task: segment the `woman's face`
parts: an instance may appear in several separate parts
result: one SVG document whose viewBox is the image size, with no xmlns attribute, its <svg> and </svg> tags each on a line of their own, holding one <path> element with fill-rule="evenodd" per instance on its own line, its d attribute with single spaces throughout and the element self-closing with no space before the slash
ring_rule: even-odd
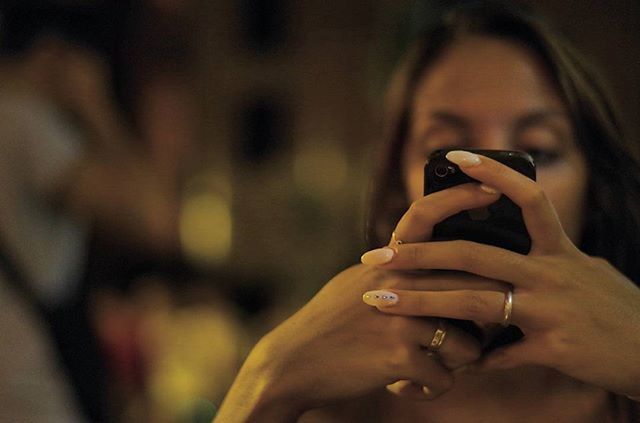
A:
<svg viewBox="0 0 640 423">
<path fill-rule="evenodd" d="M 540 63 L 532 53 L 517 44 L 489 37 L 471 36 L 454 43 L 427 71 L 419 82 L 413 99 L 409 138 L 403 152 L 403 176 L 409 200 L 413 202 L 423 195 L 423 168 L 429 154 L 436 149 L 461 147 L 489 149 L 522 150 L 529 152 L 536 162 L 538 181 L 554 205 L 564 228 L 571 239 L 577 244 L 581 230 L 587 179 L 585 159 L 576 145 L 573 127 L 564 105 Z"/>
</svg>

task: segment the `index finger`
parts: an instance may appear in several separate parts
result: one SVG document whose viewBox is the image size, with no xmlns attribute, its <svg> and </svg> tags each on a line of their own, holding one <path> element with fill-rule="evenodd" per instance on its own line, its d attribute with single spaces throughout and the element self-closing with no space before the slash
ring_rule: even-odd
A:
<svg viewBox="0 0 640 423">
<path fill-rule="evenodd" d="M 475 154 L 471 152 L 458 150 L 449 152 L 446 156 L 448 160 L 458 165 L 461 170 L 469 176 L 479 181 L 495 188 L 503 193 L 522 209 L 523 217 L 532 242 L 532 250 L 555 251 L 566 237 L 563 230 L 556 212 L 539 184 L 511 168 L 488 157 Z"/>
<path fill-rule="evenodd" d="M 423 197 L 412 203 L 409 209 L 401 218 L 396 226 L 394 233 L 396 240 L 401 240 L 408 243 L 428 241 L 431 237 L 435 225 L 446 218 L 465 210 L 487 206 L 497 200 L 500 196 L 499 192 L 488 191 L 475 182 L 456 186 L 445 190 L 433 193 Z"/>
</svg>

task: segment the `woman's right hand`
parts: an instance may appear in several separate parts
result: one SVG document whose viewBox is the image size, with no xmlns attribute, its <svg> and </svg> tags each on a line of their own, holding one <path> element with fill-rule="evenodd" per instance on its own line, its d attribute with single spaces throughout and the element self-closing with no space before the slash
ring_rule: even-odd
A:
<svg viewBox="0 0 640 423">
<path fill-rule="evenodd" d="M 419 269 L 412 271 L 385 270 L 377 266 L 356 265 L 337 275 L 304 307 L 261 340 L 248 357 L 219 411 L 217 421 L 226 422 L 243 421 L 294 421 L 306 410 L 361 396 L 392 383 L 396 393 L 407 388 L 426 386 L 428 391 L 417 390 L 424 399 L 434 398 L 450 389 L 453 383 L 452 371 L 475 361 L 480 357 L 481 347 L 475 338 L 453 325 L 448 325 L 446 338 L 436 355 L 426 349 L 439 326 L 439 320 L 427 317 L 397 316 L 387 315 L 363 303 L 362 294 L 366 291 L 384 289 L 431 290 L 469 289 L 504 290 L 500 282 L 458 273 L 447 274 Z M 430 238 L 433 224 L 461 210 L 485 206 L 498 199 L 499 193 L 479 189 L 477 184 L 466 184 L 424 197 L 413 204 L 396 228 L 405 242 L 424 242 Z M 415 393 L 416 389 L 407 389 L 403 392 Z"/>
<path fill-rule="evenodd" d="M 294 420 L 306 410 L 364 395 L 374 390 L 400 380 L 409 380 L 418 385 L 429 387 L 423 395 L 425 399 L 436 397 L 451 388 L 453 383 L 452 370 L 476 361 L 480 355 L 480 345 L 473 337 L 454 327 L 448 327 L 446 339 L 436 356 L 426 349 L 438 327 L 438 319 L 386 315 L 362 303 L 362 291 L 381 286 L 411 289 L 433 288 L 428 274 L 413 274 L 382 270 L 370 266 L 356 265 L 337 275 L 304 307 L 261 340 L 250 354 L 226 398 L 218 415 L 218 421 L 281 421 Z"/>
</svg>

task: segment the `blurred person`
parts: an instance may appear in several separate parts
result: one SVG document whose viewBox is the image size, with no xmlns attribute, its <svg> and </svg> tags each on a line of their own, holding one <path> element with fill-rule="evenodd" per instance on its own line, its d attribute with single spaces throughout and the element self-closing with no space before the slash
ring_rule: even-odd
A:
<svg viewBox="0 0 640 423">
<path fill-rule="evenodd" d="M 56 351 L 39 313 L 28 296 L 11 286 L 19 280 L 7 270 L 7 264 L 2 259 L 0 270 L 0 421 L 24 421 L 73 422 L 82 421 L 82 416 L 76 399 L 63 369 L 55 359 Z"/>
<path fill-rule="evenodd" d="M 75 393 L 79 412 L 92 421 L 104 421 L 108 413 L 105 402 L 106 376 L 102 360 L 88 316 L 88 293 L 83 281 L 89 235 L 95 228 L 116 241 L 164 256 L 178 252 L 178 200 L 174 185 L 160 177 L 140 148 L 133 145 L 132 135 L 114 99 L 108 66 L 98 41 L 101 32 L 113 30 L 107 15 L 90 5 L 77 6 L 38 1 L 7 2 L 0 4 L 2 19 L 0 42 L 0 205 L 0 241 L 2 289 L 11 292 L 2 301 L 15 305 L 0 308 L 2 329 L 2 376 L 0 380 L 0 411 L 0 417 L 15 421 L 33 420 L 56 408 L 44 406 L 59 399 L 59 410 L 73 410 L 72 401 L 64 395 Z M 42 420 L 72 421 L 71 414 L 60 411 Z M 41 390 L 59 392 L 47 401 L 38 399 Z M 19 319 L 22 325 L 10 325 Z"/>
<path fill-rule="evenodd" d="M 250 353 L 220 409 L 216 422 L 345 421 L 452 422 L 551 421 L 574 422 L 636 421 L 640 418 L 640 265 L 638 261 L 640 229 L 640 163 L 636 145 L 623 137 L 607 95 L 592 71 L 568 43 L 552 31 L 539 16 L 503 2 L 474 2 L 452 10 L 417 40 L 391 86 L 387 136 L 372 195 L 370 229 L 372 250 L 362 255 L 362 263 L 337 274 L 309 303 L 263 338 Z M 503 194 L 520 206 L 533 244 L 528 255 L 469 241 L 430 241 L 433 226 L 448 216 L 494 203 Z M 468 183 L 423 197 L 423 167 L 431 151 L 452 147 L 446 158 L 479 183 Z M 528 151 L 537 161 L 537 182 L 485 156 L 462 150 L 470 148 Z M 495 334 L 485 329 L 496 326 L 505 330 L 512 323 L 525 333 L 521 340 L 490 351 L 483 348 Z M 475 321 L 486 339 L 479 339 L 444 319 L 452 318 Z"/>
</svg>

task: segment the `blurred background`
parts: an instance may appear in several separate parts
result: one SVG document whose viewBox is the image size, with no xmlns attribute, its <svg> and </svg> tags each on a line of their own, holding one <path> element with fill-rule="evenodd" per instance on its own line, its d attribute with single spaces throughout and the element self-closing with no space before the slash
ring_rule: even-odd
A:
<svg viewBox="0 0 640 423">
<path fill-rule="evenodd" d="M 0 299 L 0 401 L 0 420 L 151 422 L 209 421 L 251 345 L 309 298 L 337 272 L 357 261 L 363 250 L 366 189 L 381 125 L 386 82 L 407 41 L 453 1 L 403 0 L 298 1 L 288 0 L 77 0 L 1 0 L 0 25 Z M 635 0 L 587 1 L 531 0 L 601 68 L 618 100 L 630 136 L 640 137 L 640 4 Z"/>
</svg>

